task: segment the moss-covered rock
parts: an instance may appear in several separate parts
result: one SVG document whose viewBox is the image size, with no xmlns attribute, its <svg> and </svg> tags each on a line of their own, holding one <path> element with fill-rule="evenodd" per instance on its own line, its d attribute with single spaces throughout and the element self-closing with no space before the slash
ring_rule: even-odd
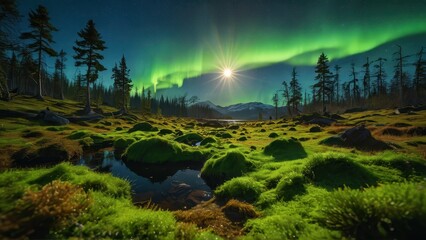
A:
<svg viewBox="0 0 426 240">
<path fill-rule="evenodd" d="M 154 137 L 155 138 L 145 139 L 135 142 L 129 146 L 123 156 L 127 161 L 133 161 L 147 163 L 161 163 L 170 162 L 189 161 L 204 160 L 205 156 L 202 152 L 189 150 L 177 143 L 173 142 L 167 140 L 162 138 Z"/>
<path fill-rule="evenodd" d="M 243 175 L 243 174 L 252 170 L 255 168 L 254 164 L 249 160 L 247 160 L 243 154 L 237 151 L 229 151 L 226 155 L 219 158 L 212 158 L 207 161 L 206 162 L 201 170 L 201 175 L 211 186 L 217 185 L 221 183 L 234 177 L 238 177 Z"/>
<path fill-rule="evenodd" d="M 275 140 L 265 147 L 264 152 L 267 155 L 272 155 L 275 159 L 280 160 L 289 160 L 303 158 L 307 157 L 307 154 L 304 149 L 301 143 L 298 141 L 294 139 L 279 139 Z"/>
<path fill-rule="evenodd" d="M 286 201 L 293 200 L 294 196 L 302 194 L 306 192 L 306 190 L 304 184 L 304 177 L 302 174 L 293 172 L 285 176 L 281 179 L 277 185 L 276 190 L 277 196 L 282 199 Z"/>
<path fill-rule="evenodd" d="M 237 199 L 242 201 L 253 202 L 257 200 L 261 193 L 265 190 L 265 186 L 254 179 L 249 177 L 240 177 L 234 178 L 226 182 L 218 187 L 215 191 L 215 195 L 220 198 L 231 199 Z"/>
<path fill-rule="evenodd" d="M 161 136 L 171 134 L 173 133 L 173 130 L 167 129 L 162 129 L 158 132 L 158 136 L 159 135 Z"/>
<path fill-rule="evenodd" d="M 117 150 L 122 151 L 124 150 L 134 142 L 135 142 L 135 139 L 131 138 L 119 138 L 114 141 L 114 148 Z"/>
<path fill-rule="evenodd" d="M 232 138 L 232 135 L 230 133 L 226 132 L 219 132 L 221 133 L 217 133 L 216 136 L 216 137 L 223 138 Z"/>
<path fill-rule="evenodd" d="M 359 163 L 355 162 L 352 158 L 345 154 L 329 153 L 325 153 L 323 154 L 318 154 L 311 157 L 308 161 L 303 170 L 303 174 L 309 179 L 319 186 L 329 189 L 333 189 L 346 186 L 353 188 L 358 188 L 371 185 L 375 185 L 378 179 L 376 176 L 375 176 Z"/>
<path fill-rule="evenodd" d="M 184 143 L 188 145 L 193 146 L 197 143 L 202 141 L 203 139 L 203 137 L 196 133 L 189 133 L 184 135 L 183 135 L 176 138 L 175 141 L 182 143 Z"/>
<path fill-rule="evenodd" d="M 270 133 L 268 137 L 271 138 L 275 138 L 279 136 L 277 133 L 273 132 L 271 133 Z"/>
<path fill-rule="evenodd" d="M 210 143 L 215 143 L 216 141 L 216 139 L 212 137 L 208 137 L 204 139 L 203 139 L 200 144 L 200 146 L 204 146 Z"/>
<path fill-rule="evenodd" d="M 129 133 L 137 131 L 158 131 L 158 128 L 152 126 L 150 123 L 146 122 L 140 122 L 142 123 L 138 123 L 135 125 L 128 131 Z"/>
</svg>

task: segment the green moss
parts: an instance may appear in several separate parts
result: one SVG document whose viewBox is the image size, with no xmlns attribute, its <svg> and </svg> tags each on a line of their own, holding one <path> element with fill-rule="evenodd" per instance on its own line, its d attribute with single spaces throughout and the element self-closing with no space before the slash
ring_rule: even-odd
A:
<svg viewBox="0 0 426 240">
<path fill-rule="evenodd" d="M 135 142 L 135 139 L 131 138 L 119 138 L 114 141 L 114 148 L 117 150 L 124 150 L 130 145 L 134 142 Z"/>
<path fill-rule="evenodd" d="M 218 183 L 219 183 L 232 178 L 241 176 L 245 173 L 250 171 L 254 169 L 254 165 L 251 161 L 247 160 L 243 154 L 236 151 L 232 151 L 223 156 L 220 158 L 212 158 L 207 161 L 206 162 L 201 170 L 201 176 L 208 181 L 212 181 Z"/>
<path fill-rule="evenodd" d="M 248 233 L 246 237 L 254 239 L 277 239 L 275 240 L 284 239 L 298 239 L 303 232 L 307 225 L 307 223 L 299 216 L 295 215 L 291 216 L 285 215 L 272 215 L 257 219 L 251 220 L 246 224 L 245 229 Z"/>
<path fill-rule="evenodd" d="M 247 137 L 243 136 L 237 139 L 239 141 L 246 141 L 247 139 Z"/>
<path fill-rule="evenodd" d="M 303 170 L 303 174 L 319 186 L 331 189 L 346 186 L 353 188 L 358 188 L 376 184 L 379 179 L 360 164 L 356 162 L 350 157 L 348 155 L 329 152 L 322 154 L 317 154 L 311 157 L 306 164 Z"/>
<path fill-rule="evenodd" d="M 358 239 L 415 239 L 426 234 L 426 192 L 424 183 L 401 183 L 385 185 L 375 188 L 369 188 L 363 191 L 346 189 L 333 192 L 330 196 L 325 199 L 324 205 L 321 209 L 321 222 L 329 228 L 343 232 L 346 237 Z"/>
<path fill-rule="evenodd" d="M 216 141 L 216 139 L 212 137 L 208 137 L 204 139 L 203 139 L 200 144 L 200 146 L 204 146 L 210 143 L 215 143 Z"/>
<path fill-rule="evenodd" d="M 215 191 L 216 196 L 220 198 L 232 199 L 233 198 L 243 201 L 252 202 L 256 201 L 260 195 L 265 189 L 264 185 L 263 185 L 252 178 L 248 177 L 237 177 L 225 182 L 225 183 L 218 187 Z"/>
<path fill-rule="evenodd" d="M 202 141 L 203 139 L 203 137 L 196 133 L 189 133 L 184 135 L 183 135 L 176 138 L 175 141 L 182 143 L 184 143 L 188 145 L 193 146 L 197 143 Z"/>
<path fill-rule="evenodd" d="M 140 122 L 142 123 L 138 123 L 131 128 L 128 132 L 131 133 L 137 131 L 158 131 L 158 128 L 152 126 L 150 123 L 146 122 Z"/>
<path fill-rule="evenodd" d="M 291 160 L 296 159 L 303 158 L 307 157 L 307 154 L 302 145 L 299 141 L 292 139 L 277 139 L 279 140 L 275 140 L 265 147 L 264 152 L 267 155 L 272 155 L 275 159 L 280 160 Z"/>
<path fill-rule="evenodd" d="M 179 144 L 162 138 L 154 137 L 155 138 L 145 139 L 136 142 L 129 146 L 123 156 L 129 161 L 132 161 L 148 163 L 161 163 L 168 162 L 189 161 L 204 160 L 205 158 L 204 154 L 200 151 L 196 151 L 188 150 Z"/>
<path fill-rule="evenodd" d="M 274 133 L 270 133 L 268 137 L 271 138 L 275 138 L 279 136 L 277 133 L 273 132 Z"/>
<path fill-rule="evenodd" d="M 78 131 L 73 131 L 68 137 L 68 138 L 73 140 L 82 139 L 91 135 L 92 133 L 91 131 L 85 130 L 76 130 Z"/>
<path fill-rule="evenodd" d="M 161 136 L 171 134 L 173 133 L 173 130 L 167 129 L 162 129 L 158 132 L 158 136 L 159 135 Z"/>
<path fill-rule="evenodd" d="M 230 133 L 224 132 L 219 132 L 221 133 L 217 133 L 216 136 L 216 137 L 223 138 L 232 138 L 232 135 Z"/>
<path fill-rule="evenodd" d="M 306 190 L 304 184 L 305 180 L 303 175 L 299 173 L 293 172 L 283 177 L 278 184 L 276 188 L 277 197 L 286 201 L 292 200 L 296 195 L 300 195 L 306 193 Z"/>
</svg>

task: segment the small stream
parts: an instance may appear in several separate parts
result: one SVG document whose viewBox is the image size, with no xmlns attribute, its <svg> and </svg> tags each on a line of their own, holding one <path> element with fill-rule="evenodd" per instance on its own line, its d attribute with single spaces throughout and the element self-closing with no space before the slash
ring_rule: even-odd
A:
<svg viewBox="0 0 426 240">
<path fill-rule="evenodd" d="M 84 154 L 78 162 L 77 165 L 84 165 L 98 172 L 109 172 L 114 176 L 127 180 L 131 183 L 133 195 L 133 201 L 136 205 L 140 204 L 144 204 L 150 201 L 163 209 L 174 210 L 191 208 L 201 202 L 209 200 L 212 196 L 212 190 L 200 176 L 200 170 L 202 167 L 202 163 L 170 163 L 159 165 L 149 165 L 141 163 L 126 163 L 114 156 L 114 152 L 109 150 L 103 150 L 98 152 Z"/>
</svg>

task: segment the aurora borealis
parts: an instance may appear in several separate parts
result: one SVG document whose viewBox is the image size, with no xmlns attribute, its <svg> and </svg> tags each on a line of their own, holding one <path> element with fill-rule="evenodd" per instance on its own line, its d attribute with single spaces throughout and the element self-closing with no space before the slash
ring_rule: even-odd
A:
<svg viewBox="0 0 426 240">
<path fill-rule="evenodd" d="M 172 96 L 178 94 L 198 95 L 202 99 L 224 105 L 246 101 L 262 101 L 268 103 L 274 91 L 279 88 L 282 80 L 290 78 L 288 67 L 277 72 L 276 64 L 298 67 L 300 81 L 306 87 L 313 83 L 313 67 L 320 53 L 325 52 L 331 60 L 347 62 L 354 61 L 359 67 L 363 64 L 352 56 L 357 56 L 363 61 L 359 54 L 369 53 L 372 59 L 381 56 L 391 58 L 394 49 L 387 49 L 385 53 L 376 51 L 380 46 L 404 39 L 400 44 L 410 55 L 426 44 L 426 1 L 422 0 L 276 0 L 142 0 L 122 1 L 110 0 L 90 1 L 68 0 L 57 1 L 53 0 L 36 1 L 18 0 L 20 12 L 26 17 L 29 10 L 35 8 L 39 3 L 44 5 L 49 9 L 52 23 L 61 30 L 54 34 L 55 48 L 68 52 L 67 72 L 69 80 L 73 78 L 78 70 L 73 67 L 72 47 L 79 31 L 88 19 L 93 19 L 108 48 L 104 53 L 107 70 L 100 75 L 100 81 L 107 85 L 112 83 L 110 70 L 123 54 L 125 54 L 134 84 L 138 89 L 150 87 L 154 90 Z M 241 73 L 241 77 L 235 83 L 215 88 L 216 92 L 212 95 L 212 87 L 221 83 L 215 83 L 219 69 L 229 67 Z M 21 27 L 25 29 L 28 20 L 24 19 Z M 254 82 L 261 85 L 261 90 Z"/>
</svg>

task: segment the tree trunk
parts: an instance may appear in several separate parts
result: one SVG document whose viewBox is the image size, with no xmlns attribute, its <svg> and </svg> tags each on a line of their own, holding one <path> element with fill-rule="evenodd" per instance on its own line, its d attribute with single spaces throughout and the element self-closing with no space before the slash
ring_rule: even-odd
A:
<svg viewBox="0 0 426 240">
<path fill-rule="evenodd" d="M 40 46 L 39 45 L 38 58 L 38 89 L 37 98 L 42 99 L 43 99 L 42 90 L 42 83 L 41 76 L 42 78 L 41 69 L 41 50 L 42 52 L 41 46 Z M 40 40 L 40 45 L 41 45 L 41 36 L 40 34 L 39 42 Z"/>
</svg>

